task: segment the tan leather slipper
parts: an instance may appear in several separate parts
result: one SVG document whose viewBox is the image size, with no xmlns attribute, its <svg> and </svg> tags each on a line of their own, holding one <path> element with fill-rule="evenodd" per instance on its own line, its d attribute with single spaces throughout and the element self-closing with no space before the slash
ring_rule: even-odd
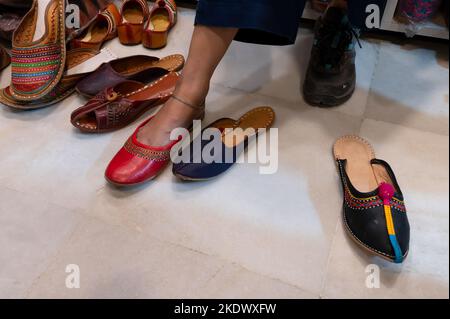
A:
<svg viewBox="0 0 450 319">
<path fill-rule="evenodd" d="M 216 128 L 220 130 L 221 134 L 221 138 L 212 140 L 203 140 L 202 136 L 198 137 L 201 141 L 196 140 L 190 143 L 190 157 L 188 162 L 180 162 L 173 165 L 173 174 L 184 181 L 202 181 L 214 178 L 222 174 L 233 166 L 238 160 L 239 156 L 243 153 L 250 142 L 265 129 L 269 129 L 273 124 L 275 120 L 275 111 L 270 107 L 258 107 L 248 112 L 237 121 L 228 118 L 224 118 L 217 121 L 210 125 L 204 129 Z M 215 159 L 214 161 L 206 160 L 203 155 L 208 148 L 208 154 Z M 200 154 L 194 147 L 194 145 L 201 145 Z M 221 150 L 220 154 L 215 153 L 217 149 Z M 201 158 L 199 162 L 199 154 Z"/>
</svg>

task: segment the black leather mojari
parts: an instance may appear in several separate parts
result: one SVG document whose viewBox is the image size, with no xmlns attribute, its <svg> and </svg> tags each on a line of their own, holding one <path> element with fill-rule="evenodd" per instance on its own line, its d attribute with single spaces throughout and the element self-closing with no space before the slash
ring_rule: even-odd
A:
<svg viewBox="0 0 450 319">
<path fill-rule="evenodd" d="M 403 196 L 394 173 L 389 164 L 382 160 L 376 159 L 373 149 L 368 142 L 357 136 L 345 136 L 337 141 L 334 147 L 334 152 L 339 170 L 344 192 L 344 210 L 343 214 L 345 226 L 350 236 L 361 246 L 367 250 L 383 258 L 396 263 L 402 263 L 409 253 L 410 228 Z"/>
</svg>

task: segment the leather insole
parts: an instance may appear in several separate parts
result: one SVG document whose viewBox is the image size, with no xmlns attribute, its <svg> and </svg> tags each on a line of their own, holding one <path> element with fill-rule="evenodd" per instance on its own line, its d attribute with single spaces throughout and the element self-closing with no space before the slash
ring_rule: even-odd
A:
<svg viewBox="0 0 450 319">
<path fill-rule="evenodd" d="M 97 54 L 86 62 L 70 65 L 69 66 L 67 72 L 66 70 L 66 75 L 72 75 L 93 72 L 99 68 L 102 64 L 117 59 L 117 56 L 113 52 L 106 48 L 104 48 Z"/>
<path fill-rule="evenodd" d="M 112 61 L 112 66 L 117 72 L 122 74 L 128 76 L 138 73 L 144 70 L 152 68 L 157 67 L 165 69 L 169 71 L 178 71 L 183 67 L 184 63 L 184 59 L 180 56 L 176 55 L 172 55 L 161 59 L 158 61 L 151 61 L 143 57 L 141 59 L 137 57 L 133 58 L 133 64 L 124 63 L 120 63 L 115 64 Z"/>
<path fill-rule="evenodd" d="M 346 136 L 339 139 L 334 146 L 334 155 L 336 159 L 347 161 L 345 169 L 352 184 L 359 192 L 367 193 L 376 190 L 381 183 L 384 182 L 394 185 L 385 168 L 379 165 L 372 165 L 371 162 L 375 157 L 375 153 L 371 145 L 365 140 L 357 136 Z"/>
<path fill-rule="evenodd" d="M 237 123 L 235 120 L 227 118 L 223 118 L 210 125 L 211 128 L 216 128 L 223 131 L 224 129 L 229 128 L 233 128 L 235 127 Z"/>
<path fill-rule="evenodd" d="M 157 97 L 160 93 L 164 92 L 173 91 L 180 76 L 176 73 L 170 73 L 162 78 L 150 84 L 145 86 L 143 89 L 138 91 L 138 92 L 127 95 L 128 99 L 136 101 L 142 101 L 151 99 Z"/>
<path fill-rule="evenodd" d="M 242 130 L 225 133 L 223 137 L 223 141 L 226 146 L 231 148 L 242 143 L 247 139 L 257 134 L 259 129 L 266 129 L 270 128 L 273 124 L 275 119 L 275 114 L 272 108 L 268 107 L 258 107 L 248 112 L 237 121 L 235 128 L 240 128 Z M 247 132 L 246 129 L 253 129 L 252 132 Z"/>
<path fill-rule="evenodd" d="M 104 41 L 105 39 L 108 35 L 108 23 L 106 19 L 101 19 L 92 25 L 88 30 L 86 34 L 82 40 L 80 41 L 85 42 L 98 43 Z"/>
<path fill-rule="evenodd" d="M 124 7 L 122 12 L 124 13 L 122 15 L 125 23 L 126 22 L 133 24 L 140 24 L 144 23 L 144 17 L 142 8 L 138 3 L 134 2 L 128 2 Z"/>
<path fill-rule="evenodd" d="M 159 10 L 157 10 L 152 17 L 150 23 L 150 30 L 158 32 L 163 32 L 167 31 L 170 27 L 170 20 L 167 11 L 163 9 Z"/>
<path fill-rule="evenodd" d="M 46 15 L 46 10 L 48 6 L 53 0 L 39 0 L 37 4 L 38 11 L 36 23 L 36 27 L 35 32 L 33 36 L 33 41 L 37 41 L 39 40 L 45 35 L 47 22 Z"/>
</svg>

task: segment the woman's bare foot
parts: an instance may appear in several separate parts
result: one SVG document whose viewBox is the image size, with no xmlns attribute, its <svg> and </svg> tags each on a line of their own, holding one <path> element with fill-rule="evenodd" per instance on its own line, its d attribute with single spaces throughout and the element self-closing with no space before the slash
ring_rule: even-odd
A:
<svg viewBox="0 0 450 319">
<path fill-rule="evenodd" d="M 146 145 L 149 145 L 157 147 L 164 146 L 170 143 L 170 135 L 173 130 L 177 128 L 188 128 L 192 125 L 192 121 L 199 118 L 203 114 L 204 110 L 202 110 L 209 86 L 204 87 L 198 86 L 198 87 L 183 85 L 184 80 L 182 80 L 176 91 L 175 95 L 180 98 L 182 102 L 178 99 L 172 98 L 166 103 L 152 120 L 139 131 L 137 137 L 138 141 Z M 184 103 L 185 101 L 193 106 L 189 106 Z"/>
<path fill-rule="evenodd" d="M 137 137 L 140 142 L 146 145 L 157 146 L 164 146 L 170 143 L 170 134 L 174 129 L 182 127 L 187 128 L 192 125 L 192 121 L 202 115 L 202 111 L 197 108 L 204 106 L 204 102 L 208 92 L 211 79 L 215 70 L 238 31 L 236 28 L 220 28 L 197 25 L 194 29 L 188 58 L 182 76 L 175 91 L 175 95 L 183 101 L 171 98 L 151 121 L 139 131 Z M 187 105 L 183 102 L 197 107 L 194 108 Z"/>
</svg>

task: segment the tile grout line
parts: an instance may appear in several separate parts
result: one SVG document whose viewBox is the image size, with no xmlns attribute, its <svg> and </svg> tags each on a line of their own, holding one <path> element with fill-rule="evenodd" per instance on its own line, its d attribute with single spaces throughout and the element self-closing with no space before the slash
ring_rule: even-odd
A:
<svg viewBox="0 0 450 319">
<path fill-rule="evenodd" d="M 26 300 L 28 298 L 39 279 L 49 271 L 60 255 L 63 248 L 71 242 L 75 233 L 86 220 L 94 220 L 110 227 L 116 228 L 126 232 L 129 232 L 140 235 L 147 236 L 161 243 L 187 250 L 193 253 L 217 259 L 226 263 L 233 264 L 248 272 L 268 279 L 276 281 L 282 284 L 315 296 L 317 294 L 306 289 L 290 283 L 278 278 L 269 276 L 249 269 L 240 264 L 217 255 L 212 254 L 196 249 L 188 247 L 178 243 L 159 238 L 153 235 L 140 232 L 127 225 L 115 225 L 94 216 L 87 215 L 86 212 L 73 212 L 83 216 L 85 220 L 80 220 L 68 237 L 56 252 L 50 258 L 47 266 L 33 281 L 27 289 L 26 293 L 24 294 Z M 217 275 L 225 266 L 221 266 L 218 270 L 216 274 Z"/>
<path fill-rule="evenodd" d="M 363 121 L 367 119 L 367 110 L 369 106 L 369 102 L 371 95 L 373 91 L 372 85 L 376 77 L 381 58 L 382 41 L 381 43 L 376 43 L 376 61 L 374 67 L 374 68 L 370 82 L 367 98 L 365 108 L 363 113 L 362 116 Z M 361 126 L 362 128 L 362 124 L 361 122 Z"/>
<path fill-rule="evenodd" d="M 48 258 L 48 263 L 44 270 L 37 276 L 35 277 L 30 285 L 27 289 L 24 295 L 24 299 L 28 299 L 38 281 L 46 274 L 57 261 L 64 247 L 66 247 L 72 240 L 75 233 L 79 228 L 84 221 L 83 219 L 78 221 L 73 229 L 57 250 L 56 250 L 54 254 Z M 81 213 L 74 211 L 73 213 L 77 215 L 80 215 L 80 217 L 86 217 L 81 214 Z"/>
<path fill-rule="evenodd" d="M 316 110 L 323 111 L 332 112 L 339 115 L 348 117 L 361 120 L 364 119 L 362 115 L 354 115 L 338 111 L 338 109 L 324 109 L 312 106 L 301 100 L 297 101 L 293 101 L 284 99 L 276 96 L 272 96 L 258 92 L 250 92 L 240 89 L 218 83 L 213 83 L 212 85 L 241 93 L 250 96 L 254 96 L 258 97 L 267 98 L 277 101 L 281 101 L 286 104 L 293 106 L 300 106 L 304 110 L 308 111 L 309 110 Z"/>
<path fill-rule="evenodd" d="M 218 255 L 213 254 L 200 250 L 186 246 L 185 245 L 157 237 L 151 234 L 145 234 L 143 235 L 156 240 L 162 243 L 168 244 L 180 248 L 185 249 L 194 253 L 210 257 L 215 258 L 224 262 L 236 265 L 242 269 L 251 273 L 260 276 L 273 280 L 302 291 L 309 294 L 316 295 L 316 294 L 304 288 L 298 286 L 294 284 L 286 282 L 279 278 L 273 277 L 251 270 L 240 264 L 235 262 L 236 261 L 229 260 Z M 126 227 L 124 228 L 128 230 L 135 233 L 142 234 L 136 230 Z M 116 227 L 122 228 L 121 226 L 113 225 L 103 221 L 105 223 L 111 226 Z"/>
<path fill-rule="evenodd" d="M 337 238 L 338 228 L 339 230 L 339 224 L 341 220 L 342 219 L 338 218 L 333 234 L 333 238 L 331 242 L 330 248 L 326 264 L 324 271 L 324 275 L 322 279 L 322 282 L 319 295 L 319 298 L 322 299 L 326 296 L 324 296 L 328 275 L 328 273 L 330 266 L 333 252 Z"/>
</svg>

